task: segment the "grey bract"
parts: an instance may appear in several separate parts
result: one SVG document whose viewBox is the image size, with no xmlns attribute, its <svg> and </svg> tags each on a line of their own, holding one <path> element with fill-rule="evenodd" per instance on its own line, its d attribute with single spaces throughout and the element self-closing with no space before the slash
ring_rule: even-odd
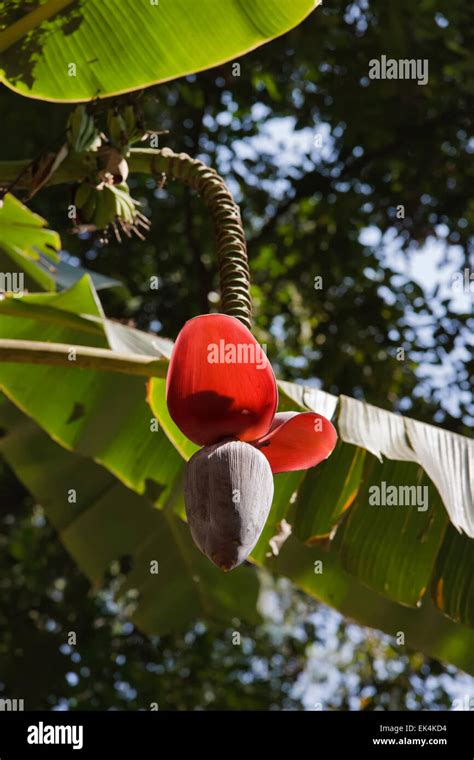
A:
<svg viewBox="0 0 474 760">
<path fill-rule="evenodd" d="M 186 466 L 185 491 L 185 503 L 188 522 L 194 542 L 211 561 L 223 570 L 230 570 L 242 563 L 253 549 L 263 529 L 270 510 L 274 489 L 272 472 L 266 457 L 252 445 L 239 441 L 231 440 L 204 447 L 194 454 Z"/>
</svg>

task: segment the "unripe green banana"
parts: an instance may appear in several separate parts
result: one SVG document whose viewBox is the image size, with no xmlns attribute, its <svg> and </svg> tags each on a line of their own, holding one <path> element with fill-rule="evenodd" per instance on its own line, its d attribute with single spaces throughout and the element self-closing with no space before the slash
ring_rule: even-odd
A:
<svg viewBox="0 0 474 760">
<path fill-rule="evenodd" d="M 130 138 L 134 136 L 137 128 L 136 116 L 134 107 L 131 105 L 126 105 L 123 109 L 122 113 L 125 126 L 127 134 L 129 137 L 129 141 L 131 141 Z"/>
<path fill-rule="evenodd" d="M 108 133 L 113 146 L 122 151 L 128 144 L 128 139 L 126 125 L 124 120 L 120 112 L 112 110 L 109 110 L 107 114 L 107 125 Z"/>
<path fill-rule="evenodd" d="M 96 186 L 85 180 L 78 187 L 75 193 L 75 204 L 79 212 L 80 222 L 92 225 L 98 230 L 107 230 L 108 226 L 113 226 L 117 237 L 120 241 L 120 227 L 129 237 L 132 231 L 139 236 L 143 235 L 138 229 L 149 230 L 149 222 L 138 210 L 139 203 L 131 197 L 127 183 L 116 185 L 103 183 Z"/>
<path fill-rule="evenodd" d="M 135 106 L 131 105 L 127 105 L 119 110 L 109 110 L 107 116 L 107 124 L 108 132 L 112 145 L 119 150 L 123 155 L 127 154 L 132 144 L 142 140 L 146 136 L 146 132 L 142 128 L 136 112 Z"/>
<path fill-rule="evenodd" d="M 136 202 L 130 195 L 127 185 L 123 184 L 114 187 L 117 203 L 117 217 L 121 220 L 130 225 L 133 225 L 136 213 Z"/>
<path fill-rule="evenodd" d="M 87 182 L 82 182 L 78 187 L 75 193 L 75 197 L 74 199 L 76 207 L 80 209 L 83 208 L 86 203 L 94 192 L 95 188 L 91 184 Z"/>
<path fill-rule="evenodd" d="M 101 143 L 101 139 L 95 124 L 93 117 L 88 114 L 85 105 L 78 105 L 70 115 L 67 124 L 67 138 L 69 146 L 76 152 L 87 152 L 97 150 Z"/>
<path fill-rule="evenodd" d="M 123 110 L 123 117 L 126 127 L 128 137 L 128 141 L 130 145 L 134 143 L 142 141 L 146 136 L 147 134 L 142 125 L 142 121 L 139 114 L 138 117 L 136 109 L 133 105 L 126 105 Z"/>
<path fill-rule="evenodd" d="M 114 222 L 116 215 L 116 199 L 113 186 L 105 185 L 102 189 L 98 191 L 97 198 L 97 205 L 94 216 L 93 222 L 98 229 L 105 229 Z"/>
<path fill-rule="evenodd" d="M 80 211 L 81 213 L 81 217 L 83 217 L 85 221 L 89 223 L 93 223 L 94 221 L 97 205 L 98 194 L 99 192 L 94 188 L 91 194 L 86 202 Z"/>
<path fill-rule="evenodd" d="M 80 213 L 79 215 L 82 222 L 91 223 L 93 220 L 97 203 L 97 189 L 88 182 L 83 182 L 77 188 L 74 199 L 75 204 Z"/>
</svg>

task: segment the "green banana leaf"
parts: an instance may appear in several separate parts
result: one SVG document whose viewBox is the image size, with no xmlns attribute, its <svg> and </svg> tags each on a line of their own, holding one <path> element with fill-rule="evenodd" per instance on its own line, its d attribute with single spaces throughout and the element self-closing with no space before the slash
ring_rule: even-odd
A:
<svg viewBox="0 0 474 760">
<path fill-rule="evenodd" d="M 62 101 L 85 101 L 139 89 L 236 60 L 246 53 L 295 27 L 319 4 L 319 0 L 225 0 L 225 8 L 220 0 L 100 0 L 48 0 L 26 14 L 4 0 L 0 4 L 0 68 L 2 80 L 6 85 L 24 95 L 45 100 Z"/>
<path fill-rule="evenodd" d="M 158 504 L 165 503 L 183 466 L 181 458 L 156 423 L 146 402 L 146 379 L 87 370 L 74 367 L 29 366 L 26 373 L 24 365 L 3 363 L 1 367 L 1 383 L 5 394 L 39 423 L 51 437 L 65 447 L 103 464 L 127 486 L 147 495 Z M 85 276 L 69 290 L 56 294 L 36 294 L 0 303 L 0 337 L 7 338 L 99 347 L 108 347 L 108 337 L 125 333 L 143 349 L 139 339 L 142 333 L 103 321 L 104 315 L 96 292 L 89 277 Z M 149 353 L 153 350 L 158 357 L 163 355 L 158 347 L 167 344 L 162 341 L 153 349 L 153 336 L 146 336 Z"/>
<path fill-rule="evenodd" d="M 229 574 L 223 574 L 198 552 L 191 539 L 186 525 L 175 514 L 169 502 L 162 510 L 154 509 L 147 499 L 126 488 L 105 469 L 91 461 L 59 446 L 32 421 L 5 399 L 0 405 L 0 450 L 18 477 L 43 507 L 65 546 L 92 583 L 100 586 L 112 562 L 126 557 L 131 568 L 117 595 L 134 590 L 136 607 L 132 616 L 133 622 L 146 633 L 161 633 L 181 629 L 197 618 L 228 624 L 236 618 L 256 623 L 258 616 L 255 610 L 258 591 L 258 578 L 251 566 L 241 567 Z M 445 619 L 427 599 L 420 608 L 411 609 L 397 604 L 370 590 L 342 569 L 336 552 L 325 547 L 305 547 L 291 537 L 278 557 L 268 558 L 264 541 L 260 542 L 252 561 L 264 566 L 274 574 L 290 578 L 294 584 L 312 596 L 325 602 L 359 623 L 381 629 L 399 638 L 402 633 L 406 644 L 469 672 L 474 673 L 474 631 Z M 276 513 L 296 481 L 297 472 L 279 479 L 273 508 Z M 73 488 L 77 496 L 76 502 L 70 503 L 67 497 Z M 158 573 L 150 573 L 151 562 L 158 562 Z M 316 563 L 321 563 L 323 572 L 314 573 Z"/>
<path fill-rule="evenodd" d="M 470 503 L 458 503 L 469 490 L 470 440 L 436 429 L 399 417 L 346 397 L 338 399 L 321 391 L 280 382 L 280 408 L 310 408 L 333 417 L 342 439 L 333 457 L 312 471 L 276 475 L 273 508 L 251 560 L 293 579 L 301 587 L 363 623 L 392 632 L 405 632 L 407 642 L 467 669 L 473 665 L 466 653 L 472 644 L 472 583 L 474 560 L 473 539 L 458 534 L 450 524 L 464 520 L 465 533 L 470 529 Z M 184 516 L 182 485 L 183 465 L 195 448 L 180 433 L 169 418 L 165 402 L 165 380 L 154 377 L 148 386 L 148 407 L 145 401 L 145 382 L 140 378 L 87 370 L 29 366 L 7 363 L 0 366 L 0 386 L 7 397 L 64 448 L 102 467 L 132 491 L 178 518 Z M 106 320 L 90 279 L 86 277 L 65 293 L 28 296 L 0 304 L 0 337 L 50 341 L 78 345 L 110 346 L 115 350 L 169 356 L 170 342 Z M 385 481 L 395 486 L 428 488 L 427 508 L 372 506 L 369 499 L 370 489 Z M 445 445 L 441 466 L 448 474 L 454 466 L 449 454 L 467 463 L 455 490 L 440 496 L 445 483 L 431 458 L 426 460 L 431 477 L 423 470 L 424 450 L 419 442 L 436 434 L 437 446 Z M 79 565 L 93 572 L 95 548 L 82 538 L 73 541 Z M 282 538 L 284 525 L 293 527 L 293 534 L 285 543 Z M 316 559 L 323 561 L 323 574 L 313 572 Z M 8 459 L 8 440 L 2 446 Z"/>
<path fill-rule="evenodd" d="M 472 540 L 460 534 L 450 525 L 447 530 L 446 536 L 438 556 L 432 588 L 432 597 L 437 606 L 454 620 L 460 622 L 464 622 L 474 628 L 474 580 L 472 550 Z"/>
<path fill-rule="evenodd" d="M 236 573 L 229 576 L 224 575 L 196 549 L 186 525 L 172 512 L 172 499 L 157 511 L 150 501 L 124 486 L 106 470 L 87 458 L 68 451 L 57 444 L 40 428 L 5 399 L 0 402 L 0 425 L 3 435 L 0 441 L 0 450 L 23 483 L 43 506 L 48 517 L 58 532 L 62 542 L 92 583 L 99 587 L 112 562 L 126 558 L 130 570 L 118 592 L 119 596 L 132 589 L 137 593 L 132 621 L 146 633 L 163 633 L 183 628 L 192 620 L 200 618 L 229 624 L 233 618 L 243 618 L 255 623 L 259 618 L 256 608 L 259 590 L 258 577 L 249 567 L 240 567 Z"/>
</svg>

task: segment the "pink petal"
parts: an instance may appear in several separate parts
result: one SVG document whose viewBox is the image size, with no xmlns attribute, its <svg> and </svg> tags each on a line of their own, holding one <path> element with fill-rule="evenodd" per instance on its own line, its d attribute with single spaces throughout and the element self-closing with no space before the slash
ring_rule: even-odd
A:
<svg viewBox="0 0 474 760">
<path fill-rule="evenodd" d="M 274 373 L 263 351 L 249 330 L 236 318 L 221 314 L 199 316 L 187 322 L 179 334 L 172 353 L 167 379 L 167 401 L 170 414 L 175 423 L 188 438 L 198 445 L 210 445 L 229 437 L 237 438 L 243 441 L 253 441 L 268 432 L 276 410 L 278 397 Z"/>
<path fill-rule="evenodd" d="M 269 432 L 264 436 L 253 443 L 267 458 L 274 473 L 307 469 L 315 466 L 328 457 L 334 449 L 337 438 L 336 430 L 330 421 L 321 415 L 310 412 L 285 412 L 276 414 Z"/>
</svg>

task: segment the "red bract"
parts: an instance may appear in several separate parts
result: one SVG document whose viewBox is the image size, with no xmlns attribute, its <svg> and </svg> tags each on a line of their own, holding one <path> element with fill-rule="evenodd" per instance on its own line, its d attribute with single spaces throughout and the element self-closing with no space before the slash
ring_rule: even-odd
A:
<svg viewBox="0 0 474 760">
<path fill-rule="evenodd" d="M 329 456 L 335 446 L 337 435 L 331 422 L 319 414 L 290 412 L 275 414 L 278 402 L 278 393 L 274 374 L 263 350 L 247 328 L 236 318 L 220 314 L 198 316 L 185 324 L 178 337 L 174 347 L 167 378 L 167 403 L 171 417 L 183 433 L 197 445 L 207 446 L 230 438 L 251 443 L 265 455 L 274 473 L 279 472 L 306 469 L 316 465 Z"/>
</svg>

